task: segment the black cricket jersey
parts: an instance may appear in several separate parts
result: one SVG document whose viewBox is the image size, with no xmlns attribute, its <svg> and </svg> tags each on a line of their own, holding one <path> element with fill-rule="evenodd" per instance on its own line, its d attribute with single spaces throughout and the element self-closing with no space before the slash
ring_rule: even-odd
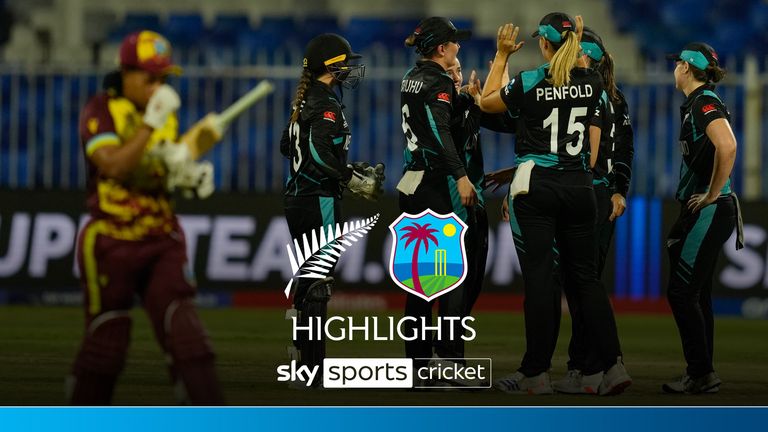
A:
<svg viewBox="0 0 768 432">
<path fill-rule="evenodd" d="M 517 117 L 508 112 L 492 114 L 482 112 L 470 94 L 464 93 L 459 93 L 454 103 L 454 114 L 451 124 L 451 132 L 457 152 L 465 167 L 469 180 L 474 186 L 478 196 L 478 204 L 484 207 L 484 167 L 480 131 L 481 127 L 501 133 L 515 133 Z"/>
<path fill-rule="evenodd" d="M 435 62 L 428 60 L 421 60 L 406 73 L 401 84 L 401 113 L 402 127 L 406 141 L 406 147 L 404 151 L 404 171 L 425 171 L 425 178 L 432 178 L 450 176 L 457 180 L 466 175 L 466 170 L 457 152 L 450 130 L 453 109 L 452 105 L 457 96 L 453 81 L 443 68 Z"/>
<path fill-rule="evenodd" d="M 614 139 L 615 129 L 613 105 L 609 99 L 607 92 L 603 91 L 600 97 L 598 105 L 589 125 L 599 127 L 601 130 L 597 160 L 593 172 L 593 184 L 603 184 L 609 187 L 611 182 L 609 178 L 613 167 Z"/>
<path fill-rule="evenodd" d="M 285 196 L 320 196 L 341 198 L 343 187 L 351 178 L 351 169 L 347 167 L 347 155 L 351 137 L 351 133 L 343 112 L 343 105 L 332 88 L 317 80 L 313 80 L 305 95 L 298 121 L 288 123 L 282 135 L 280 146 L 281 153 L 290 159 L 290 176 L 286 184 Z"/>
<path fill-rule="evenodd" d="M 679 183 L 676 198 L 681 201 L 686 201 L 694 194 L 708 192 L 714 164 L 715 148 L 706 133 L 706 128 L 712 121 L 723 118 L 730 122 L 730 114 L 718 95 L 714 91 L 715 85 L 705 84 L 690 93 L 681 107 L 680 113 L 682 122 L 679 140 L 682 158 Z M 730 177 L 720 192 L 720 194 L 728 194 L 732 193 Z"/>
<path fill-rule="evenodd" d="M 599 74 L 590 69 L 576 68 L 571 71 L 571 80 L 569 84 L 561 87 L 555 87 L 547 81 L 549 64 L 545 64 L 536 69 L 520 72 L 501 91 L 501 97 L 510 112 L 515 113 L 519 110 L 520 119 L 517 126 L 516 154 L 518 163 L 533 159 L 537 166 L 553 169 L 573 171 L 589 171 L 589 146 L 588 129 L 603 90 L 603 85 Z"/>
<path fill-rule="evenodd" d="M 617 100 L 613 100 L 615 132 L 613 136 L 614 140 L 614 147 L 612 169 L 612 181 L 615 191 L 625 197 L 627 196 L 631 180 L 634 151 L 634 138 L 632 125 L 626 100 L 622 92 L 617 90 Z"/>
</svg>

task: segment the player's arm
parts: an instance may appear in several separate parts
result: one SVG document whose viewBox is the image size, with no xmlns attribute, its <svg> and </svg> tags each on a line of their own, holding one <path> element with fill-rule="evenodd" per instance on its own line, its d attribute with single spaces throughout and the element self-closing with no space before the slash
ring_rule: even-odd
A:
<svg viewBox="0 0 768 432">
<path fill-rule="evenodd" d="M 163 127 L 171 113 L 177 110 L 180 105 L 180 100 L 177 93 L 167 84 L 163 84 L 154 91 L 147 104 L 142 124 L 131 138 L 121 142 L 114 133 L 101 135 L 92 137 L 87 145 L 86 153 L 103 175 L 118 180 L 125 180 L 138 166 L 143 156 L 147 144 L 154 130 Z M 102 110 L 107 109 L 103 105 Z"/>
<path fill-rule="evenodd" d="M 616 121 L 614 156 L 613 155 L 614 163 L 613 169 L 615 177 L 616 192 L 625 197 L 627 196 L 631 180 L 634 149 L 633 131 L 626 101 L 620 95 L 620 102 L 616 104 L 618 109 L 616 111 Z"/>
<path fill-rule="evenodd" d="M 121 143 L 115 142 L 116 145 L 105 145 L 93 151 L 89 156 L 100 172 L 107 177 L 122 181 L 126 179 L 138 166 L 141 160 L 148 142 L 153 131 L 149 126 L 142 125 L 131 138 Z"/>
<path fill-rule="evenodd" d="M 590 168 L 594 168 L 597 163 L 602 127 L 606 126 L 605 123 L 607 119 L 607 110 L 603 103 L 603 99 L 601 98 L 598 103 L 598 104 L 590 121 L 589 130 L 590 158 Z"/>
<path fill-rule="evenodd" d="M 433 122 L 430 126 L 439 145 L 436 149 L 442 165 L 446 170 L 457 182 L 457 187 L 463 206 L 474 206 L 477 202 L 477 195 L 474 187 L 467 177 L 465 168 L 459 157 L 450 131 L 452 108 L 451 98 L 454 94 L 453 83 L 450 79 L 443 79 L 434 85 L 433 90 L 429 95 L 425 107 L 432 118 Z"/>
<path fill-rule="evenodd" d="M 708 192 L 703 194 L 693 194 L 687 206 L 694 212 L 715 201 L 719 196 L 729 177 L 735 162 L 737 143 L 725 113 L 725 108 L 714 98 L 700 97 L 692 108 L 692 114 L 697 125 L 704 126 L 705 132 L 715 148 L 713 169 Z"/>
<path fill-rule="evenodd" d="M 284 129 L 281 137 L 280 144 L 280 151 L 283 156 L 290 159 L 291 156 L 290 151 L 291 146 L 290 143 L 290 138 L 289 134 L 290 122 Z"/>
<path fill-rule="evenodd" d="M 345 163 L 337 158 L 333 151 L 333 139 L 340 129 L 339 122 L 343 122 L 342 118 L 342 114 L 338 107 L 329 104 L 326 108 L 319 110 L 310 123 L 309 142 L 309 146 L 310 154 L 314 162 L 321 171 L 330 178 L 335 179 L 346 184 L 350 179 L 352 175 L 352 170 L 347 167 Z"/>
<path fill-rule="evenodd" d="M 484 112 L 495 113 L 503 112 L 507 107 L 501 97 L 501 90 L 503 86 L 504 74 L 507 69 L 508 57 L 523 46 L 524 41 L 517 43 L 516 41 L 519 31 L 519 27 L 509 24 L 505 24 L 499 28 L 497 36 L 497 51 L 493 61 L 489 75 L 483 88 L 482 96 L 480 106 Z"/>
</svg>

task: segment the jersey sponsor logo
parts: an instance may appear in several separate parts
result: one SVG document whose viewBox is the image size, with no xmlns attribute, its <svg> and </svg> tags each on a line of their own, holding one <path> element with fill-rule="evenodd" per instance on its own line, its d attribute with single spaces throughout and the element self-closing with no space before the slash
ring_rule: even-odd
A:
<svg viewBox="0 0 768 432">
<path fill-rule="evenodd" d="M 336 123 L 336 115 L 334 112 L 330 111 L 326 111 L 323 115 L 323 119 L 326 120 Z"/>
<path fill-rule="evenodd" d="M 703 106 L 702 108 L 702 112 L 705 114 L 708 114 L 712 112 L 717 110 L 717 108 L 715 104 L 713 102 L 712 104 L 708 104 Z"/>
<path fill-rule="evenodd" d="M 450 96 L 449 94 L 445 92 L 440 92 L 442 93 L 438 93 L 437 98 L 438 101 L 447 102 L 445 103 L 450 103 Z"/>
<path fill-rule="evenodd" d="M 99 122 L 98 118 L 89 118 L 87 122 L 87 127 L 88 129 L 91 134 L 95 134 L 98 130 Z"/>
</svg>

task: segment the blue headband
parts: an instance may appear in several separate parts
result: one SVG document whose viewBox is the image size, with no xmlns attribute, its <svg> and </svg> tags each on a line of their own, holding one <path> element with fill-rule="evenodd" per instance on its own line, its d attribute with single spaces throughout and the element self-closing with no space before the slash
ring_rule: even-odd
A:
<svg viewBox="0 0 768 432">
<path fill-rule="evenodd" d="M 596 61 L 600 61 L 604 55 L 604 52 L 598 44 L 593 42 L 581 42 L 581 46 L 582 50 L 585 54 L 591 58 Z"/>
<path fill-rule="evenodd" d="M 688 63 L 701 70 L 705 70 L 709 64 L 709 62 L 703 53 L 697 51 L 687 50 L 683 50 L 680 54 L 679 59 Z"/>
<path fill-rule="evenodd" d="M 540 25 L 538 31 L 539 35 L 552 42 L 559 43 L 563 40 L 560 34 L 552 25 L 546 24 L 548 25 Z"/>
</svg>

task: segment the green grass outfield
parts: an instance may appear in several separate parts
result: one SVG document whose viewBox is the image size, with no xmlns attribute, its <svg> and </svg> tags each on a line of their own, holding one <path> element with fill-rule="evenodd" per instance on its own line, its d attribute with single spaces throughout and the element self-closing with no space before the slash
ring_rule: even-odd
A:
<svg viewBox="0 0 768 432">
<path fill-rule="evenodd" d="M 286 362 L 289 326 L 280 310 L 236 309 L 202 310 L 202 316 L 211 334 L 218 356 L 218 369 L 227 401 L 237 405 L 609 405 L 768 405 L 768 322 L 721 318 L 716 321 L 716 365 L 724 384 L 719 394 L 695 396 L 664 395 L 660 391 L 660 383 L 683 372 L 682 352 L 672 317 L 660 315 L 620 315 L 618 321 L 627 367 L 636 382 L 624 395 L 609 398 L 590 396 L 513 396 L 490 390 L 474 392 L 418 392 L 398 390 L 350 390 L 294 391 L 276 381 L 276 366 Z M 82 335 L 82 311 L 76 308 L 54 307 L 0 307 L 0 405 L 58 405 L 64 402 L 64 380 Z M 162 356 L 153 338 L 145 314 L 137 308 L 134 312 L 133 340 L 127 366 L 119 382 L 114 403 L 128 405 L 165 405 L 174 403 Z M 518 365 L 523 349 L 523 320 L 520 314 L 478 313 L 475 326 L 479 337 L 467 345 L 467 357 L 492 357 L 494 378 L 510 372 Z M 402 354 L 402 342 L 347 342 L 329 342 L 329 357 L 396 357 Z M 564 317 L 560 341 L 554 360 L 553 378 L 564 375 L 569 319 Z"/>
</svg>

